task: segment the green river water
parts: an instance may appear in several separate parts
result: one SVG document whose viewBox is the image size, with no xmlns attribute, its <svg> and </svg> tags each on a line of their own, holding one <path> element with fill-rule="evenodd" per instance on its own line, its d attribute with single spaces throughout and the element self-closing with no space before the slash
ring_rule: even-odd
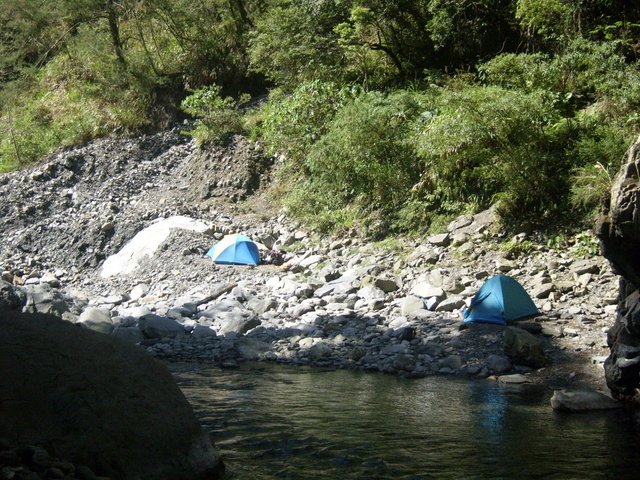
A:
<svg viewBox="0 0 640 480">
<path fill-rule="evenodd" d="M 224 370 L 185 364 L 173 364 L 172 368 L 181 388 L 223 455 L 227 470 L 226 479 L 630 479 L 640 478 L 640 424 L 632 413 L 624 411 L 566 415 L 553 412 L 549 405 L 551 389 L 531 386 L 505 386 L 486 380 L 465 380 L 442 377 L 408 380 L 380 374 L 285 367 L 274 365 L 246 365 L 237 370 Z"/>
</svg>

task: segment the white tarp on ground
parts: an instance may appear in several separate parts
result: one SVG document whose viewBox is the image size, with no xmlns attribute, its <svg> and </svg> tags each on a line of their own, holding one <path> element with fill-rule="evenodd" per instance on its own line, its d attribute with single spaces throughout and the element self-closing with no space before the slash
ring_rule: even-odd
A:
<svg viewBox="0 0 640 480">
<path fill-rule="evenodd" d="M 181 229 L 194 231 L 202 233 L 209 229 L 210 225 L 200 221 L 183 216 L 174 216 L 172 217 L 160 220 L 139 232 L 116 254 L 112 255 L 106 259 L 102 267 L 101 276 L 105 278 L 117 275 L 126 275 L 136 270 L 140 261 L 146 256 L 152 256 L 157 249 L 168 237 L 172 229 Z"/>
</svg>

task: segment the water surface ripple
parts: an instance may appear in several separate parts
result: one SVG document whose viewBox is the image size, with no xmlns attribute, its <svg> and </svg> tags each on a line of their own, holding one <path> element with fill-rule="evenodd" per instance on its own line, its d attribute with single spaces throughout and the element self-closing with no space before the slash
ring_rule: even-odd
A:
<svg viewBox="0 0 640 480">
<path fill-rule="evenodd" d="M 181 388 L 224 456 L 228 479 L 406 479 L 640 479 L 640 429 L 631 414 L 622 411 L 572 415 L 557 414 L 549 408 L 550 389 L 530 386 L 504 386 L 485 380 L 465 380 L 436 377 L 417 380 L 406 380 L 387 375 L 344 371 L 331 371 L 264 365 L 248 365 L 238 370 L 223 370 L 175 363 L 172 367 Z"/>
</svg>

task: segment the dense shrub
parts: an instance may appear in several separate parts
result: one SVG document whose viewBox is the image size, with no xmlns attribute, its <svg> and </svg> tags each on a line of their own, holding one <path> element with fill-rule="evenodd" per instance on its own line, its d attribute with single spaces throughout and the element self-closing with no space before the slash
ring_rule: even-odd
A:
<svg viewBox="0 0 640 480">
<path fill-rule="evenodd" d="M 411 122 L 424 108 L 422 95 L 399 91 L 389 95 L 373 92 L 365 93 L 343 107 L 331 122 L 325 135 L 312 145 L 304 162 L 309 174 L 307 180 L 295 186 L 287 203 L 292 212 L 309 219 L 319 218 L 324 227 L 342 224 L 346 218 L 353 224 L 355 218 L 345 212 L 357 212 L 362 227 L 376 221 L 375 229 L 387 228 L 391 218 L 410 196 L 411 189 L 418 179 L 419 166 L 411 141 Z M 333 212 L 341 213 L 333 218 Z"/>
<path fill-rule="evenodd" d="M 566 191 L 566 177 L 569 167 L 567 159 L 563 154 L 563 146 L 570 140 L 572 127 L 569 122 L 563 121 L 555 107 L 553 96 L 541 92 L 528 94 L 495 87 L 469 87 L 460 91 L 443 91 L 437 102 L 437 107 L 432 115 L 423 115 L 419 122 L 418 150 L 424 162 L 424 172 L 421 184 L 422 191 L 444 201 L 470 203 L 485 207 L 500 199 L 503 214 L 507 217 L 522 218 L 525 211 L 532 217 L 543 217 L 558 207 Z"/>
<path fill-rule="evenodd" d="M 109 60 L 110 45 L 105 35 L 83 28 L 75 40 L 67 45 L 67 56 L 58 56 L 31 77 L 23 77 L 5 85 L 2 91 L 2 110 L 0 116 L 0 164 L 2 169 L 35 161 L 61 146 L 83 143 L 93 138 L 117 131 L 124 132 L 142 127 L 147 124 L 147 110 L 151 104 L 151 97 L 134 79 L 119 69 L 116 63 Z"/>
<path fill-rule="evenodd" d="M 344 59 L 341 55 L 338 43 L 338 36 L 334 31 L 334 26 L 340 23 L 348 13 L 348 8 L 342 2 L 305 0 L 301 1 L 278 0 L 257 19 L 255 27 L 250 36 L 248 52 L 251 70 L 263 74 L 283 89 L 289 92 L 296 89 L 299 85 L 313 80 L 332 81 L 339 81 L 348 77 L 345 73 L 347 66 Z"/>
<path fill-rule="evenodd" d="M 579 37 L 574 39 L 568 44 L 563 52 L 554 56 L 540 53 L 532 54 L 518 54 L 508 53 L 497 56 L 478 67 L 480 77 L 485 83 L 530 92 L 542 90 L 557 94 L 559 99 L 565 104 L 567 115 L 595 101 L 605 98 L 624 98 L 625 102 L 631 100 L 635 106 L 640 98 L 638 81 L 640 77 L 637 64 L 629 64 L 619 52 L 616 43 L 594 43 Z"/>
<path fill-rule="evenodd" d="M 332 82 L 324 82 L 316 80 L 299 86 L 292 94 L 286 94 L 277 90 L 272 92 L 267 103 L 261 109 L 259 123 L 253 134 L 263 139 L 270 153 L 282 153 L 292 162 L 299 167 L 301 162 L 307 155 L 312 145 L 322 137 L 328 130 L 329 126 L 335 115 L 343 106 L 357 96 L 360 90 L 356 87 L 340 86 Z"/>
<path fill-rule="evenodd" d="M 195 138 L 197 145 L 201 146 L 211 143 L 221 143 L 228 133 L 242 133 L 244 128 L 242 118 L 237 106 L 237 102 L 230 97 L 221 97 L 221 86 L 213 85 L 195 91 L 182 102 L 181 107 L 187 113 L 197 117 L 194 130 L 187 132 Z"/>
<path fill-rule="evenodd" d="M 587 221 L 592 221 L 602 207 L 603 201 L 607 197 L 611 187 L 612 180 L 620 166 L 624 154 L 633 138 L 631 132 L 626 128 L 604 122 L 598 117 L 582 117 L 581 133 L 570 152 L 574 165 L 570 180 L 570 197 L 571 207 L 579 213 L 585 216 Z"/>
</svg>

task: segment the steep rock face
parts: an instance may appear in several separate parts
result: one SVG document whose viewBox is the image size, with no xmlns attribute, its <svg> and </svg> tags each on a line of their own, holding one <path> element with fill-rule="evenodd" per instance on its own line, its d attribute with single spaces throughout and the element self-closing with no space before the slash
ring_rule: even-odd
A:
<svg viewBox="0 0 640 480">
<path fill-rule="evenodd" d="M 610 260 L 614 268 L 621 276 L 618 303 L 618 311 L 616 320 L 608 335 L 608 342 L 612 352 L 605 363 L 605 372 L 608 386 L 617 398 L 640 401 L 640 220 L 640 138 L 628 151 L 626 162 L 616 177 L 612 186 L 610 203 L 595 227 L 601 242 L 604 256 Z"/>
<path fill-rule="evenodd" d="M 0 316 L 0 436 L 16 444 L 42 445 L 53 455 L 88 466 L 98 473 L 121 479 L 214 479 L 221 474 L 223 467 L 218 454 L 201 428 L 190 407 L 165 366 L 136 347 L 126 345 L 112 338 L 81 328 L 47 315 L 27 315 L 5 309 Z"/>
</svg>

